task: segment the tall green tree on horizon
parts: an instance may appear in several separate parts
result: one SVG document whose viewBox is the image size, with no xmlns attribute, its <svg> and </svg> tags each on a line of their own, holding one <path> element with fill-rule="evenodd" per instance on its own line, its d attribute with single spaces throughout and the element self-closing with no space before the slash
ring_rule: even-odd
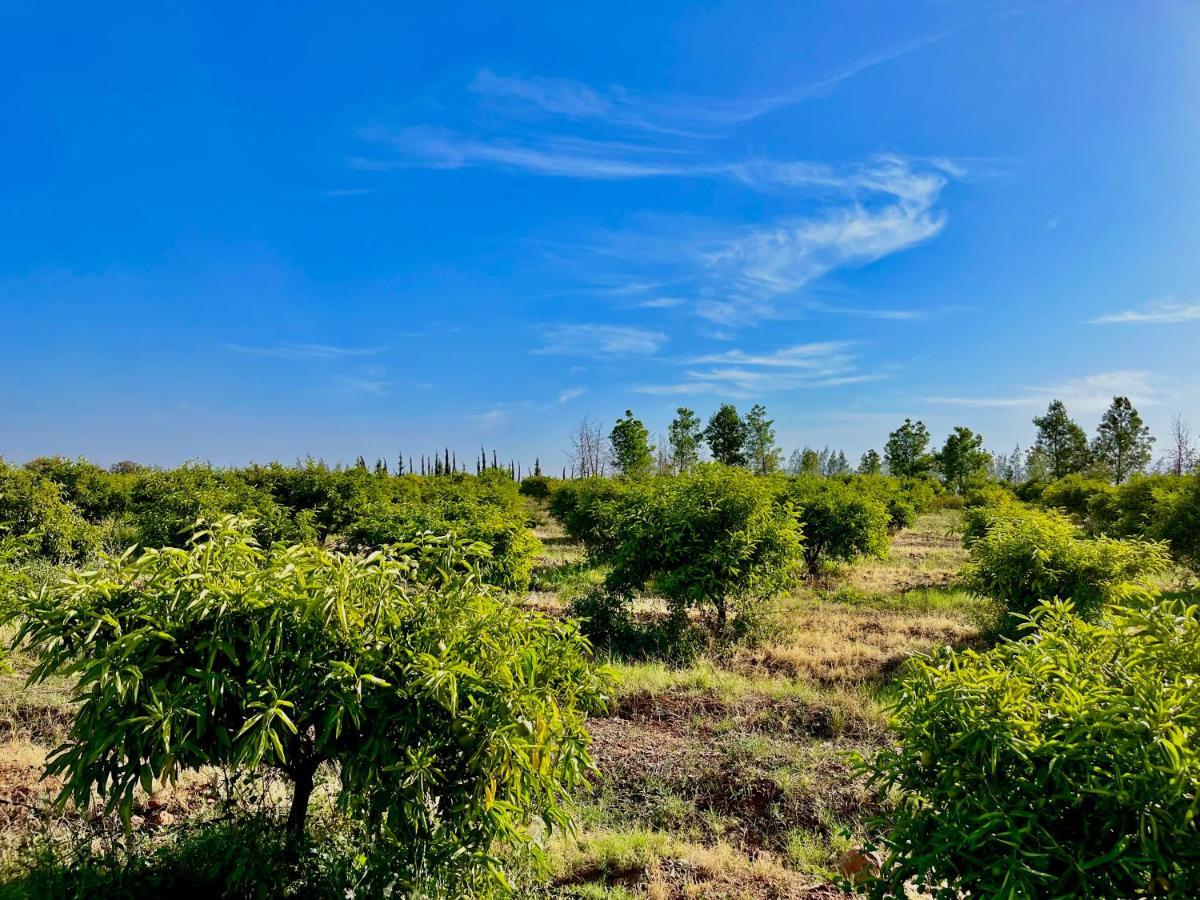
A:
<svg viewBox="0 0 1200 900">
<path fill-rule="evenodd" d="M 704 432 L 711 454 L 716 461 L 733 466 L 744 466 L 746 462 L 745 448 L 747 436 L 745 424 L 734 405 L 725 403 L 710 418 Z"/>
<path fill-rule="evenodd" d="M 992 460 L 991 454 L 984 449 L 982 435 L 974 433 L 971 429 L 964 426 L 957 426 L 947 437 L 942 449 L 935 454 L 937 465 L 945 484 L 957 493 L 964 493 L 969 486 L 987 478 Z"/>
<path fill-rule="evenodd" d="M 875 449 L 870 449 L 862 454 L 858 468 L 858 474 L 865 475 L 877 475 L 881 474 L 883 465 L 881 456 Z"/>
<path fill-rule="evenodd" d="M 653 460 L 653 448 L 649 443 L 649 431 L 641 421 L 633 416 L 632 411 L 627 409 L 623 418 L 617 419 L 610 433 L 609 440 L 614 465 L 623 476 L 630 477 L 641 477 L 650 474 Z"/>
<path fill-rule="evenodd" d="M 1127 396 L 1115 396 L 1099 425 L 1091 449 L 1093 459 L 1107 470 L 1115 483 L 1121 484 L 1131 475 L 1144 470 L 1151 460 L 1151 446 L 1155 439 L 1150 434 L 1149 430 Z"/>
<path fill-rule="evenodd" d="M 1082 428 L 1069 417 L 1064 402 L 1054 398 L 1049 405 L 1045 415 L 1033 418 L 1033 423 L 1038 428 L 1036 441 L 1030 451 L 1030 457 L 1040 457 L 1041 466 L 1031 459 L 1031 468 L 1044 468 L 1049 477 L 1057 479 L 1069 474 L 1085 471 L 1091 465 L 1091 457 L 1086 434 Z"/>
<path fill-rule="evenodd" d="M 906 418 L 903 424 L 890 434 L 885 444 L 884 459 L 889 474 L 900 477 L 923 477 L 929 474 L 935 461 L 928 451 L 930 438 L 929 431 L 922 421 L 913 422 L 910 418 Z"/>
<path fill-rule="evenodd" d="M 688 471 L 699 462 L 701 444 L 704 434 L 701 418 L 691 409 L 683 406 L 677 408 L 675 417 L 668 429 L 668 441 L 671 449 L 672 463 L 676 472 L 681 473 Z"/>
<path fill-rule="evenodd" d="M 765 475 L 777 471 L 781 465 L 782 454 L 775 441 L 774 421 L 766 417 L 765 407 L 756 403 L 746 415 L 743 421 L 746 438 L 745 455 L 751 468 L 756 474 Z"/>
</svg>

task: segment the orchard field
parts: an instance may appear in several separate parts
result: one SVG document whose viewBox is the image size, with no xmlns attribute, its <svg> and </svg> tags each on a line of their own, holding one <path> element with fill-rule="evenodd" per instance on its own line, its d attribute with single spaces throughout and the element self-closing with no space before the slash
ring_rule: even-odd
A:
<svg viewBox="0 0 1200 900">
<path fill-rule="evenodd" d="M 715 414 L 705 435 L 715 461 L 699 462 L 700 423 L 682 414 L 671 460 L 655 466 L 646 430 L 629 412 L 606 437 L 605 457 L 576 456 L 573 478 L 524 477 L 483 454 L 468 474 L 448 452 L 417 473 L 391 474 L 386 466 L 110 467 L 56 458 L 0 467 L 5 667 L 0 692 L 0 896 L 148 896 L 181 891 L 217 896 L 833 897 L 838 896 L 1195 896 L 1200 889 L 1200 636 L 1195 579 L 1200 543 L 1200 474 L 1146 471 L 1145 459 L 1103 467 L 1105 446 L 1064 448 L 1058 411 L 1050 407 L 1030 457 L 985 455 L 979 437 L 960 427 L 932 454 L 923 425 L 907 421 L 853 471 L 838 454 L 803 452 L 782 468 L 764 412 Z"/>
</svg>

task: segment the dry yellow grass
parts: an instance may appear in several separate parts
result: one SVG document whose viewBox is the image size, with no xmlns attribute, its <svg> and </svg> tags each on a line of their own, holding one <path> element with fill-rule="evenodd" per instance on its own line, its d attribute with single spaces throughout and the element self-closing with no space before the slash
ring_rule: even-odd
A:
<svg viewBox="0 0 1200 900">
<path fill-rule="evenodd" d="M 745 853 L 726 843 L 703 845 L 677 840 L 658 832 L 618 832 L 596 831 L 561 843 L 554 850 L 557 884 L 564 885 L 600 882 L 612 886 L 622 886 L 630 893 L 653 900 L 691 900 L 696 897 L 711 900 L 790 900 L 804 898 L 845 896 L 827 885 L 817 884 L 788 867 L 781 857 L 767 852 Z"/>
<path fill-rule="evenodd" d="M 893 539 L 890 553 L 885 559 L 865 561 L 855 566 L 849 575 L 848 583 L 858 590 L 881 593 L 893 593 L 919 588 L 942 587 L 954 584 L 967 558 L 958 530 L 961 523 L 961 512 L 943 511 L 920 517 L 913 528 L 901 530 Z"/>
<path fill-rule="evenodd" d="M 951 616 L 937 613 L 903 613 L 851 607 L 839 603 L 817 601 L 809 604 L 807 609 L 793 609 L 783 630 L 772 629 L 777 636 L 756 646 L 740 650 L 734 657 L 733 667 L 746 672 L 760 672 L 810 680 L 819 684 L 842 685 L 878 682 L 914 653 L 925 652 L 938 645 L 967 643 L 978 636 L 978 628 Z"/>
</svg>

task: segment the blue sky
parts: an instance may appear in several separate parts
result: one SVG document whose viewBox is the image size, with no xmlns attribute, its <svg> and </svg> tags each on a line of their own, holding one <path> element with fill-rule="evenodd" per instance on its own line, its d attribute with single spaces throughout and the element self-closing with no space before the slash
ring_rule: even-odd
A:
<svg viewBox="0 0 1200 900">
<path fill-rule="evenodd" d="M 0 454 L 14 461 L 49 453 L 164 463 L 416 454 L 446 444 L 466 455 L 482 443 L 508 457 L 560 466 L 571 426 L 586 414 L 608 423 L 629 406 L 658 433 L 681 403 L 708 415 L 721 402 L 766 404 L 784 447 L 831 444 L 857 456 L 907 416 L 924 418 L 938 440 L 957 423 L 980 430 L 993 450 L 1031 441 L 1030 419 L 1057 395 L 1090 431 L 1113 393 L 1129 394 L 1161 437 L 1177 411 L 1200 427 L 1200 107 L 1200 6 L 1182 2 L 970 3 L 895 3 L 610 3 L 585 13 L 573 4 L 171 4 L 6 4 L 0 47 L 5 139 L 0 144 L 0 300 L 5 338 L 0 356 Z"/>
</svg>

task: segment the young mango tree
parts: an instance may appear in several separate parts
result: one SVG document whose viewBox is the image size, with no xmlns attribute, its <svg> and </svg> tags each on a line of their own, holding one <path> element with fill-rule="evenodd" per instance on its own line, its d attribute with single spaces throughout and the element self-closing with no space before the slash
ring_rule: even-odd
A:
<svg viewBox="0 0 1200 900">
<path fill-rule="evenodd" d="M 964 572 L 965 583 L 973 593 L 1002 602 L 1010 614 L 1027 615 L 1041 600 L 1071 599 L 1080 617 L 1095 622 L 1107 604 L 1126 601 L 1145 593 L 1147 579 L 1164 571 L 1171 561 L 1164 543 L 1081 537 L 1070 520 L 1060 514 L 1010 505 L 1001 507 L 985 520 L 985 529 L 967 542 L 971 558 Z"/>
<path fill-rule="evenodd" d="M 285 774 L 295 787 L 286 827 L 292 840 L 301 840 L 318 770 L 327 764 L 338 776 L 342 804 L 367 822 L 374 837 L 393 849 L 402 872 L 452 871 L 465 882 L 495 870 L 494 847 L 523 843 L 534 818 L 553 828 L 569 826 L 569 792 L 592 770 L 584 717 L 605 702 L 606 680 L 592 665 L 589 646 L 572 623 L 549 620 L 510 605 L 481 583 L 461 545 L 427 538 L 363 557 L 302 545 L 260 549 L 249 536 L 248 523 L 228 517 L 197 533 L 188 549 L 130 550 L 93 570 L 69 574 L 24 599 L 16 641 L 40 655 L 32 683 L 60 674 L 75 677 L 75 717 L 69 735 L 48 761 L 47 773 L 65 781 L 59 801 L 88 805 L 94 791 L 128 823 L 137 789 L 176 779 L 183 770 L 211 764 L 256 773 L 271 767 Z"/>
<path fill-rule="evenodd" d="M 889 531 L 890 519 L 887 504 L 868 489 L 858 485 L 837 480 L 801 476 L 785 482 L 782 494 L 791 504 L 804 536 L 804 556 L 810 574 L 815 574 L 826 561 L 849 562 L 861 556 L 885 557 L 890 547 Z"/>
<path fill-rule="evenodd" d="M 872 897 L 910 897 L 912 886 L 932 897 L 1200 897 L 1200 819 L 1196 815 L 1200 762 L 1200 624 L 1195 606 L 1162 600 L 1133 608 L 1114 608 L 1095 625 L 1077 617 L 1066 600 L 1037 607 L 1025 639 L 1005 642 L 986 652 L 943 650 L 909 661 L 895 689 L 895 741 L 864 766 L 887 812 L 875 823 L 885 857 L 880 878 L 869 884 Z"/>
<path fill-rule="evenodd" d="M 793 579 L 802 546 L 800 530 L 789 509 L 776 504 L 767 481 L 741 469 L 718 464 L 704 464 L 678 477 L 658 479 L 633 488 L 612 507 L 615 544 L 607 558 L 613 565 L 605 587 L 622 596 L 652 585 L 653 590 L 665 598 L 678 617 L 693 608 L 711 614 L 715 632 L 725 633 L 731 611 L 746 611 L 752 604 L 775 595 Z"/>
</svg>

